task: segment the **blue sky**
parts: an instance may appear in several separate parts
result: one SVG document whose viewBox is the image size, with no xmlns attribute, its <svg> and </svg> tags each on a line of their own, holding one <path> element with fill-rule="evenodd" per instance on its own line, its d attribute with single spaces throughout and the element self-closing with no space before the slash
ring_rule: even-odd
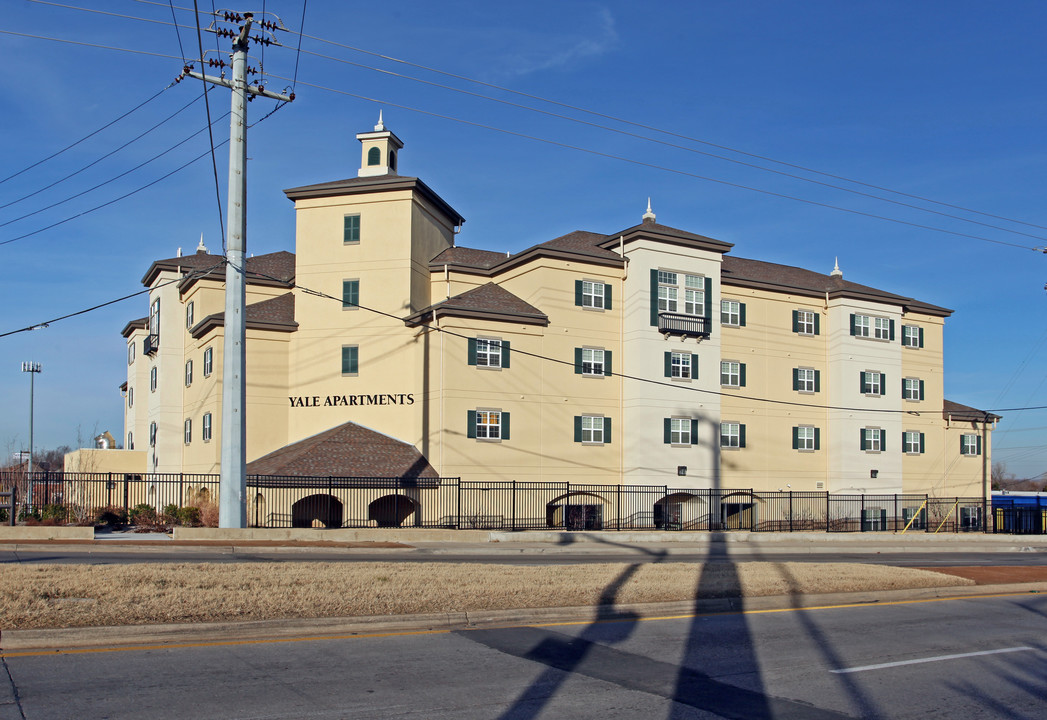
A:
<svg viewBox="0 0 1047 720">
<path fill-rule="evenodd" d="M 637 224 L 650 196 L 659 222 L 732 242 L 735 254 L 828 272 L 837 256 L 845 278 L 954 309 L 946 325 L 945 395 L 956 402 L 992 409 L 1047 405 L 1047 366 L 1042 359 L 1047 332 L 1047 256 L 1032 249 L 1047 245 L 1043 190 L 1047 182 L 1044 4 L 1035 2 L 667 2 L 646 6 L 631 2 L 441 2 L 352 3 L 314 0 L 307 5 L 301 56 L 294 33 L 256 55 L 275 91 L 290 87 L 298 57 L 296 99 L 249 131 L 248 251 L 293 250 L 294 211 L 282 189 L 354 176 L 360 159 L 355 133 L 371 128 L 381 107 L 388 127 L 406 141 L 399 170 L 422 178 L 467 218 L 459 244 L 514 252 L 578 228 L 609 233 Z M 184 0 L 173 2 L 183 50 L 167 3 L 117 0 L 89 3 L 105 15 L 22 0 L 7 5 L 0 29 L 3 180 L 161 93 L 123 120 L 59 155 L 0 184 L 0 334 L 135 292 L 151 261 L 195 248 L 201 234 L 212 252 L 220 252 L 227 150 L 217 150 L 219 191 L 209 157 L 146 187 L 209 149 L 201 84 L 190 79 L 165 90 L 182 68 L 181 56 L 198 54 L 194 16 Z M 37 360 L 36 447 L 75 443 L 105 429 L 122 435 L 123 324 L 148 312 L 141 297 L 31 332 L 0 337 L 0 452 L 23 448 L 28 436 L 28 376 L 20 372 L 21 360 Z M 1047 471 L 1047 411 L 1006 412 L 994 440 L 994 457 L 1022 478 Z M 711 153 L 992 225 L 987 227 L 701 155 Z M 667 131 L 666 135 L 389 60 L 394 58 Z M 998 217 L 937 205 L 719 149 L 717 145 Z M 228 91 L 210 93 L 216 142 L 228 137 Z M 269 0 L 264 5 L 294 31 L 302 27 L 301 3 Z M 654 142 L 506 104 L 530 106 L 663 141 Z M 253 122 L 275 108 L 275 102 L 258 99 L 248 108 Z M 29 34 L 156 55 L 58 43 Z M 164 120 L 163 124 L 109 157 L 101 158 Z M 203 33 L 204 45 L 215 58 L 215 35 Z M 503 104 L 436 85 L 498 98 Z"/>
</svg>

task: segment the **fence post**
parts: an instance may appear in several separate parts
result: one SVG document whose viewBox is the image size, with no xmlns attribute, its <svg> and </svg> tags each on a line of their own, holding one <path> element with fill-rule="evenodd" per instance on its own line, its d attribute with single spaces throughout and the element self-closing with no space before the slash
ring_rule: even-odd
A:
<svg viewBox="0 0 1047 720">
<path fill-rule="evenodd" d="M 830 495 L 828 490 L 825 491 L 826 501 L 826 532 L 828 533 L 830 529 L 830 522 L 831 508 Z"/>
<path fill-rule="evenodd" d="M 514 532 L 516 529 L 516 480 L 513 478 L 511 488 L 511 528 Z"/>
<path fill-rule="evenodd" d="M 125 473 L 124 476 L 123 501 L 123 507 L 125 514 L 129 512 L 129 475 Z"/>
<path fill-rule="evenodd" d="M 18 505 L 17 500 L 17 484 L 13 482 L 11 487 L 10 494 L 9 521 L 9 526 L 16 526 L 17 510 Z"/>
<path fill-rule="evenodd" d="M 794 514 L 793 497 L 793 491 L 789 490 L 789 529 L 790 533 L 794 531 L 793 518 Z"/>
<path fill-rule="evenodd" d="M 865 531 L 864 523 L 865 499 L 865 494 L 864 493 L 860 494 L 861 500 L 860 508 L 861 506 L 860 517 L 860 531 L 863 532 Z"/>
<path fill-rule="evenodd" d="M 460 476 L 456 483 L 457 506 L 456 511 L 456 528 L 460 530 L 461 528 L 461 504 L 462 482 Z"/>
</svg>

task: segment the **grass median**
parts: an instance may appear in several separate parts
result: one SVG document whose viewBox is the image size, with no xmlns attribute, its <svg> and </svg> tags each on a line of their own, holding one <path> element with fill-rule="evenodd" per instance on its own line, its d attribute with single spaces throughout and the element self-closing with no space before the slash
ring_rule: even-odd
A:
<svg viewBox="0 0 1047 720">
<path fill-rule="evenodd" d="M 555 607 L 683 601 L 701 598 L 870 591 L 966 585 L 974 581 L 922 570 L 863 564 L 743 562 L 735 563 L 665 563 L 636 565 L 602 563 L 537 567 L 478 564 L 368 562 L 364 563 L 285 563 L 217 564 L 164 563 L 129 565 L 5 565 L 0 590 L 0 629 L 21 629 L 357 616 Z"/>
</svg>

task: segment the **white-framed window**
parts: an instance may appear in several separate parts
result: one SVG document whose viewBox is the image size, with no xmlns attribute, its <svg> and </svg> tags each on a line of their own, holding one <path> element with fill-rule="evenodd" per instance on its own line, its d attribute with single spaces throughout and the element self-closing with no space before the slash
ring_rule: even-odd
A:
<svg viewBox="0 0 1047 720">
<path fill-rule="evenodd" d="M 674 417 L 665 419 L 666 428 L 665 441 L 672 445 L 691 445 L 696 439 L 692 437 L 692 428 L 693 422 L 691 418 Z"/>
<path fill-rule="evenodd" d="M 149 427 L 149 446 L 154 448 L 156 444 L 157 434 L 157 424 L 155 421 L 151 421 Z"/>
<path fill-rule="evenodd" d="M 188 360 L 185 365 L 185 386 L 189 388 L 192 384 L 193 378 L 193 360 Z"/>
<path fill-rule="evenodd" d="M 887 318 L 881 317 L 873 317 L 873 337 L 876 339 L 886 340 L 890 339 L 890 325 L 891 321 Z"/>
<path fill-rule="evenodd" d="M 134 386 L 130 386 L 128 389 L 128 406 L 129 408 L 133 407 L 134 403 Z"/>
<path fill-rule="evenodd" d="M 894 320 L 884 317 L 859 314 L 851 314 L 851 336 L 890 341 L 894 339 Z"/>
<path fill-rule="evenodd" d="M 356 376 L 359 372 L 359 349 L 357 345 L 343 345 L 341 351 L 341 374 L 344 376 Z"/>
<path fill-rule="evenodd" d="M 917 326 L 911 325 L 902 325 L 902 346 L 910 348 L 923 348 L 923 329 Z"/>
<path fill-rule="evenodd" d="M 479 367 L 500 368 L 502 364 L 502 341 L 494 339 L 476 338 L 476 365 Z"/>
<path fill-rule="evenodd" d="M 192 438 L 192 420 L 188 417 L 184 422 L 184 443 L 187 445 L 191 444 Z"/>
<path fill-rule="evenodd" d="M 581 374 L 585 375 L 600 376 L 605 376 L 605 351 L 602 349 L 588 348 L 581 348 Z"/>
<path fill-rule="evenodd" d="M 871 335 L 872 319 L 868 316 L 855 314 L 856 315 L 852 315 L 852 334 L 857 337 L 870 337 Z"/>
<path fill-rule="evenodd" d="M 203 415 L 202 422 L 202 440 L 205 442 L 209 442 L 212 438 L 212 413 L 208 412 Z"/>
<path fill-rule="evenodd" d="M 815 335 L 819 333 L 818 320 L 819 316 L 816 312 L 808 310 L 795 310 L 793 313 L 793 332 L 804 335 Z"/>
<path fill-rule="evenodd" d="M 128 343 L 128 365 L 132 365 L 134 363 L 136 355 L 135 347 L 135 343 L 133 340 Z"/>
<path fill-rule="evenodd" d="M 870 396 L 883 396 L 884 373 L 875 371 L 867 371 L 860 373 L 861 393 Z"/>
<path fill-rule="evenodd" d="M 186 306 L 186 328 L 191 329 L 194 324 L 194 302 L 190 301 Z"/>
<path fill-rule="evenodd" d="M 741 387 L 745 385 L 745 364 L 735 361 L 721 361 L 721 385 L 725 387 Z"/>
<path fill-rule="evenodd" d="M 917 378 L 903 378 L 903 387 L 902 392 L 904 400 L 919 401 L 924 399 L 924 382 Z"/>
<path fill-rule="evenodd" d="M 213 347 L 209 347 L 204 350 L 203 359 L 203 371 L 204 377 L 209 377 L 213 371 Z"/>
<path fill-rule="evenodd" d="M 968 456 L 975 456 L 981 454 L 981 437 L 976 434 L 961 434 L 961 455 Z"/>
<path fill-rule="evenodd" d="M 150 370 L 150 391 L 155 392 L 157 388 L 158 384 L 158 368 L 154 365 Z"/>
<path fill-rule="evenodd" d="M 684 313 L 688 315 L 699 316 L 703 316 L 705 312 L 705 277 L 701 276 L 686 274 L 684 277 Z"/>
<path fill-rule="evenodd" d="M 477 409 L 468 413 L 468 420 L 469 428 L 468 437 L 480 440 L 508 440 L 508 419 L 509 413 L 498 410 L 486 409 Z"/>
<path fill-rule="evenodd" d="M 819 449 L 819 429 L 812 426 L 797 426 L 793 428 L 793 448 L 800 451 L 813 451 Z"/>
<path fill-rule="evenodd" d="M 738 301 L 728 300 L 721 300 L 721 325 L 740 327 L 745 325 L 744 303 Z"/>
<path fill-rule="evenodd" d="M 819 389 L 819 372 L 812 368 L 794 368 L 794 390 L 803 393 L 816 393 Z"/>
<path fill-rule="evenodd" d="M 160 299 L 156 298 L 152 303 L 150 307 L 149 328 L 149 334 L 153 339 L 153 343 L 158 344 L 159 337 L 160 317 Z"/>
<path fill-rule="evenodd" d="M 354 244 L 360 242 L 360 237 L 361 223 L 359 214 L 344 215 L 343 226 L 343 244 Z"/>
<path fill-rule="evenodd" d="M 694 357 L 691 353 L 685 352 L 669 352 L 669 377 L 676 379 L 691 379 L 696 376 L 695 368 L 693 361 Z"/>
<path fill-rule="evenodd" d="M 580 306 L 588 308 L 601 309 L 607 309 L 611 303 L 607 302 L 610 288 L 606 283 L 585 280 L 577 281 L 580 286 L 576 288 L 580 301 Z"/>
<path fill-rule="evenodd" d="M 610 419 L 603 416 L 582 415 L 575 418 L 575 441 L 587 444 L 604 444 L 610 441 L 609 433 L 610 429 Z"/>
<path fill-rule="evenodd" d="M 659 270 L 657 271 L 658 287 L 658 310 L 661 312 L 670 312 L 674 313 L 678 312 L 678 299 L 679 294 L 677 273 Z"/>
<path fill-rule="evenodd" d="M 744 424 L 733 422 L 722 422 L 720 425 L 720 444 L 721 448 L 732 448 L 739 449 L 745 447 L 745 439 Z"/>
<path fill-rule="evenodd" d="M 925 438 L 924 434 L 917 431 L 905 431 L 903 434 L 903 452 L 907 454 L 922 454 L 925 450 Z"/>
<path fill-rule="evenodd" d="M 127 438 L 126 449 L 130 450 L 134 450 L 133 432 L 127 432 Z"/>
<path fill-rule="evenodd" d="M 884 451 L 885 441 L 883 428 L 861 428 L 861 442 L 860 449 L 867 452 L 880 452 Z"/>
</svg>

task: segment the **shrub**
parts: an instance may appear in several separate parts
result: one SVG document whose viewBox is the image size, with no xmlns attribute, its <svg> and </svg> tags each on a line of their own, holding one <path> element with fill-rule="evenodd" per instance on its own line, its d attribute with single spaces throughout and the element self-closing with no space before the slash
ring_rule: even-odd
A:
<svg viewBox="0 0 1047 720">
<path fill-rule="evenodd" d="M 6 523 L 9 518 L 8 510 L 5 508 L 0 509 L 0 523 Z"/>
<path fill-rule="evenodd" d="M 178 522 L 183 526 L 188 527 L 197 527 L 201 525 L 201 508 L 193 506 L 186 506 L 178 510 L 177 515 Z"/>
<path fill-rule="evenodd" d="M 199 511 L 199 520 L 202 525 L 206 527 L 218 527 L 219 523 L 219 508 L 217 503 L 209 500 L 203 500 L 196 503 L 195 506 Z"/>
<path fill-rule="evenodd" d="M 118 506 L 110 506 L 106 507 L 96 508 L 94 525 L 117 526 L 127 525 L 129 520 L 127 511 L 123 508 Z"/>
<path fill-rule="evenodd" d="M 130 512 L 130 521 L 135 525 L 155 525 L 158 520 L 156 510 L 150 505 L 142 503 L 135 506 Z"/>
<path fill-rule="evenodd" d="M 67 509 L 61 504 L 54 503 L 45 505 L 41 508 L 40 517 L 42 521 L 54 521 L 57 523 L 65 522 L 68 516 Z"/>
</svg>

